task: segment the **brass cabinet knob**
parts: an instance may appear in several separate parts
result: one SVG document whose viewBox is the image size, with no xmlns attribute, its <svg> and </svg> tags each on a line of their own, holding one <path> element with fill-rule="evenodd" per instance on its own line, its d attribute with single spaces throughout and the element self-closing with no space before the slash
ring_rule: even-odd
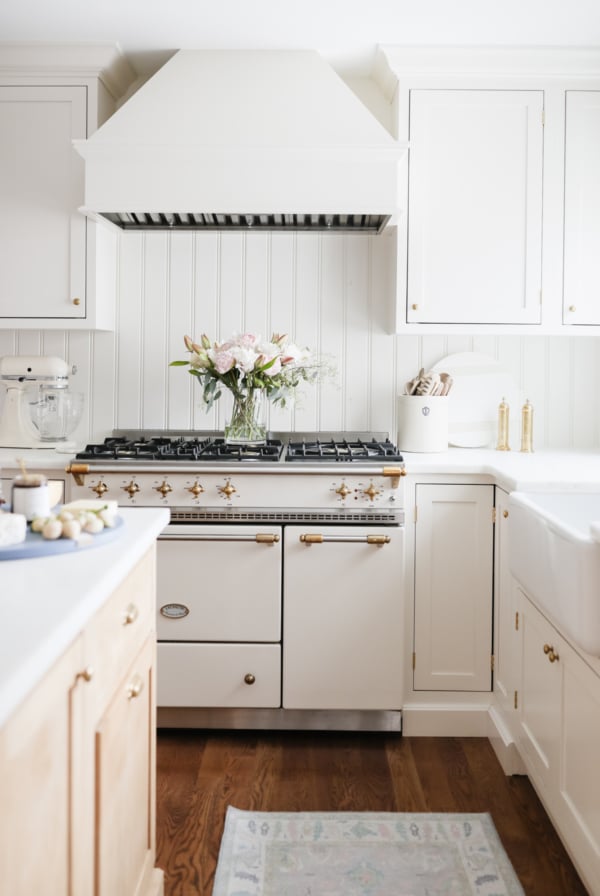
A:
<svg viewBox="0 0 600 896">
<path fill-rule="evenodd" d="M 554 649 L 553 645 L 544 644 L 543 648 L 544 654 L 546 654 L 550 662 L 553 663 L 559 660 L 559 655 Z"/>
<path fill-rule="evenodd" d="M 411 306 L 412 310 L 414 311 L 418 310 L 418 305 L 417 303 L 413 303 Z"/>
<path fill-rule="evenodd" d="M 568 309 L 570 313 L 571 312 L 575 312 L 576 310 L 576 306 L 574 305 L 570 305 Z"/>
<path fill-rule="evenodd" d="M 132 680 L 127 687 L 126 691 L 128 699 L 133 699 L 138 697 L 142 693 L 144 686 L 144 681 L 140 675 L 136 675 Z"/>
<path fill-rule="evenodd" d="M 543 648 L 543 652 L 547 655 L 551 650 L 552 649 L 550 645 L 546 644 L 544 644 Z"/>
<path fill-rule="evenodd" d="M 505 519 L 509 517 L 509 512 L 508 510 L 504 510 L 503 512 L 503 516 Z"/>
<path fill-rule="evenodd" d="M 74 299 L 73 297 L 72 303 L 74 306 L 78 306 L 82 303 L 81 302 L 80 298 L 76 297 Z"/>
<path fill-rule="evenodd" d="M 129 604 L 126 608 L 123 614 L 123 625 L 129 625 L 134 623 L 137 619 L 139 615 L 138 607 L 134 604 Z"/>
<path fill-rule="evenodd" d="M 255 676 L 251 673 L 247 673 L 244 677 L 244 682 L 248 685 L 253 685 L 255 682 Z"/>
<path fill-rule="evenodd" d="M 102 498 L 103 495 L 109 490 L 107 485 L 103 481 L 99 481 L 96 485 L 92 487 L 92 491 L 97 494 L 98 498 Z"/>
<path fill-rule="evenodd" d="M 94 668 L 91 666 L 86 666 L 82 671 L 77 674 L 77 678 L 79 678 L 86 682 L 90 682 L 93 679 L 95 672 Z"/>
</svg>

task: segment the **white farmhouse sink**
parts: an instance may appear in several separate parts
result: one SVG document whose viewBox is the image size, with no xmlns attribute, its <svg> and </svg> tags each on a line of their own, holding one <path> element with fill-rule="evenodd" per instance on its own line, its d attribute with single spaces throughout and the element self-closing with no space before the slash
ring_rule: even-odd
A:
<svg viewBox="0 0 600 896">
<path fill-rule="evenodd" d="M 513 492 L 510 496 L 509 555 L 511 572 L 526 592 L 538 606 L 575 644 L 593 656 L 600 656 L 600 493 L 550 492 L 539 493 Z"/>
</svg>

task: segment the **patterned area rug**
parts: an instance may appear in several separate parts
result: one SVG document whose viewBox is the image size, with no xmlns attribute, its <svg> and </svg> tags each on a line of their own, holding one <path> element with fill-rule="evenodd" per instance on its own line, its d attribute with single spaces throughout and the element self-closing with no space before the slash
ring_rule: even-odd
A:
<svg viewBox="0 0 600 896">
<path fill-rule="evenodd" d="M 228 807 L 212 896 L 525 896 L 488 814 L 322 813 L 271 813 L 249 812 Z"/>
</svg>

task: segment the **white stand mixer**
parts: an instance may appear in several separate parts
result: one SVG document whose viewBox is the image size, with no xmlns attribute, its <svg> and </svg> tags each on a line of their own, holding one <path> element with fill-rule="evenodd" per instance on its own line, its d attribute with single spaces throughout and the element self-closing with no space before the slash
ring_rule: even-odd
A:
<svg viewBox="0 0 600 896">
<path fill-rule="evenodd" d="M 83 406 L 83 393 L 72 393 L 68 390 L 69 366 L 64 360 L 56 357 L 32 356 L 5 356 L 0 359 L 0 381 L 6 390 L 2 414 L 0 418 L 0 447 L 23 448 L 66 448 L 65 440 L 73 432 L 80 420 Z"/>
</svg>

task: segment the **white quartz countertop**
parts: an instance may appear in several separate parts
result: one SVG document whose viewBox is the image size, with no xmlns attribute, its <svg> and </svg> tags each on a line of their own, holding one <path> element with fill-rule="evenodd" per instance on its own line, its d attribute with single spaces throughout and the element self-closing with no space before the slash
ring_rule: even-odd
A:
<svg viewBox="0 0 600 896">
<path fill-rule="evenodd" d="M 104 544 L 54 556 L 0 561 L 0 726 L 4 722 L 76 638 L 94 614 L 110 596 L 168 523 L 169 511 L 165 508 L 124 509 L 120 511 L 123 521 L 122 529 L 118 537 Z"/>
<path fill-rule="evenodd" d="M 517 490 L 540 491 L 544 490 L 569 491 L 600 491 L 600 453 L 569 451 L 562 452 L 548 451 L 525 453 L 518 451 L 503 452 L 492 449 L 480 449 L 450 448 L 445 452 L 424 454 L 403 452 L 407 474 L 412 476 L 443 475 L 462 475 L 487 476 L 496 484 L 509 492 Z"/>
</svg>

